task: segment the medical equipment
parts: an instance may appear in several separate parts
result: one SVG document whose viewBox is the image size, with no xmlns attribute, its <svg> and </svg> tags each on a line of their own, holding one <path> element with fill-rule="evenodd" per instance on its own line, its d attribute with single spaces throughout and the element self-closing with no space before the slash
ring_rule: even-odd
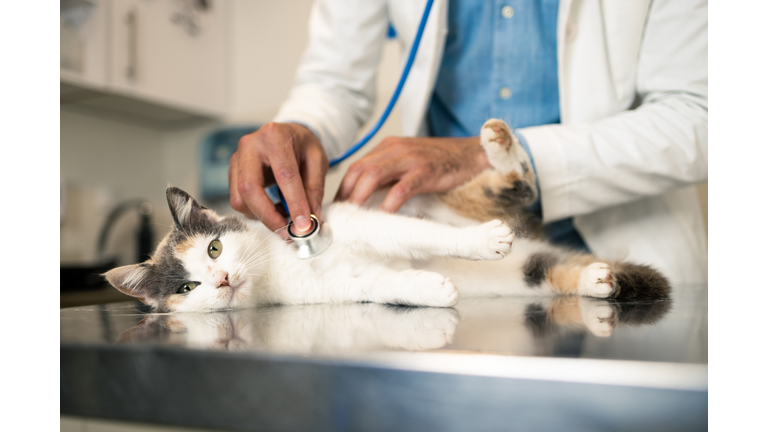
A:
<svg viewBox="0 0 768 432">
<path fill-rule="evenodd" d="M 349 157 L 361 148 L 376 134 L 387 119 L 399 97 L 414 61 L 433 2 L 433 0 L 427 0 L 426 6 L 401 77 L 393 94 L 383 113 L 371 129 L 356 143 L 341 155 L 331 160 L 329 166 L 334 167 Z M 300 258 L 310 258 L 318 255 L 330 246 L 332 239 L 332 232 L 326 223 L 319 224 L 316 216 L 310 215 L 313 225 L 308 234 L 298 235 L 292 232 L 293 222 L 291 221 L 287 228 L 287 232 L 298 251 Z M 290 215 L 287 204 L 277 184 L 269 188 L 271 193 L 278 196 L 286 213 Z"/>
<path fill-rule="evenodd" d="M 308 258 L 316 256 L 323 252 L 329 247 L 332 242 L 333 237 L 331 227 L 325 222 L 320 223 L 315 215 L 309 215 L 313 226 L 308 233 L 301 235 L 297 234 L 292 231 L 292 223 L 287 226 L 287 232 L 289 236 L 293 241 L 299 257 L 302 258 Z"/>
</svg>

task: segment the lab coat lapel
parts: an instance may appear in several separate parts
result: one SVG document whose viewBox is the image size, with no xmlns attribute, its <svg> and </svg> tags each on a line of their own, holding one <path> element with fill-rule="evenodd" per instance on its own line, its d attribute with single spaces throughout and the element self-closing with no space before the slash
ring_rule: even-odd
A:
<svg viewBox="0 0 768 432">
<path fill-rule="evenodd" d="M 399 105 L 401 112 L 401 123 L 403 136 L 427 135 L 425 116 L 435 83 L 442 57 L 447 31 L 447 0 L 435 0 L 410 74 L 403 89 Z M 408 39 L 404 47 L 402 64 L 404 65 L 412 43 L 418 27 L 419 20 L 407 22 L 412 28 L 407 29 L 401 34 Z M 421 12 L 417 15 L 420 17 L 426 4 L 426 0 L 421 2 L 398 2 L 397 5 L 402 8 L 418 8 Z"/>
</svg>

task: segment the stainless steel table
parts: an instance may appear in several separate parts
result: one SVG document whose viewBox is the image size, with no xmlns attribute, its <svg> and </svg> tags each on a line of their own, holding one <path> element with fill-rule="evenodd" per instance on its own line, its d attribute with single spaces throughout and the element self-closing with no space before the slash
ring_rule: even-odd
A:
<svg viewBox="0 0 768 432">
<path fill-rule="evenodd" d="M 65 415 L 235 430 L 288 431 L 362 430 L 367 431 L 429 431 L 541 430 L 564 431 L 625 430 L 650 431 L 707 430 L 707 286 L 677 286 L 671 299 L 644 303 L 621 303 L 594 299 L 525 297 L 464 299 L 454 308 L 414 308 L 369 304 L 281 306 L 213 313 L 153 314 L 138 302 L 61 309 L 60 412 Z"/>
</svg>

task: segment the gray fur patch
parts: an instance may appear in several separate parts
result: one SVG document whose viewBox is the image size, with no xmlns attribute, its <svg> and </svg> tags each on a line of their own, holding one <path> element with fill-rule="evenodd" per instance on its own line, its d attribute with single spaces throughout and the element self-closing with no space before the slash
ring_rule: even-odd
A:
<svg viewBox="0 0 768 432">
<path fill-rule="evenodd" d="M 530 287 L 535 287 L 540 285 L 545 279 L 548 270 L 558 262 L 558 257 L 551 253 L 537 253 L 530 256 L 523 267 L 524 281 Z"/>
<path fill-rule="evenodd" d="M 498 197 L 500 204 L 507 209 L 516 209 L 531 204 L 535 196 L 533 188 L 529 183 L 521 180 L 516 180 L 513 184 L 511 188 L 506 188 L 502 189 Z"/>
</svg>

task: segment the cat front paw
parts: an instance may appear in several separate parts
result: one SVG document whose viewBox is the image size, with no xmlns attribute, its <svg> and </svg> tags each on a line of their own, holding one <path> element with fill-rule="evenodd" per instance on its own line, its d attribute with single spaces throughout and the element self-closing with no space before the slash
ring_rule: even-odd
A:
<svg viewBox="0 0 768 432">
<path fill-rule="evenodd" d="M 598 337 L 607 337 L 612 335 L 616 324 L 617 313 L 613 306 L 608 301 L 590 298 L 580 298 L 579 303 L 582 321 L 589 331 L 594 335 Z"/>
<path fill-rule="evenodd" d="M 474 228 L 474 232 L 470 233 L 474 241 L 474 247 L 469 250 L 465 258 L 476 260 L 498 260 L 503 258 L 508 255 L 511 251 L 514 235 L 510 227 L 500 220 L 493 220 Z"/>
<path fill-rule="evenodd" d="M 612 270 L 608 264 L 600 262 L 596 262 L 583 269 L 579 278 L 578 294 L 585 296 L 600 298 L 607 298 L 614 294 L 618 288 L 618 284 L 612 274 Z"/>
</svg>

